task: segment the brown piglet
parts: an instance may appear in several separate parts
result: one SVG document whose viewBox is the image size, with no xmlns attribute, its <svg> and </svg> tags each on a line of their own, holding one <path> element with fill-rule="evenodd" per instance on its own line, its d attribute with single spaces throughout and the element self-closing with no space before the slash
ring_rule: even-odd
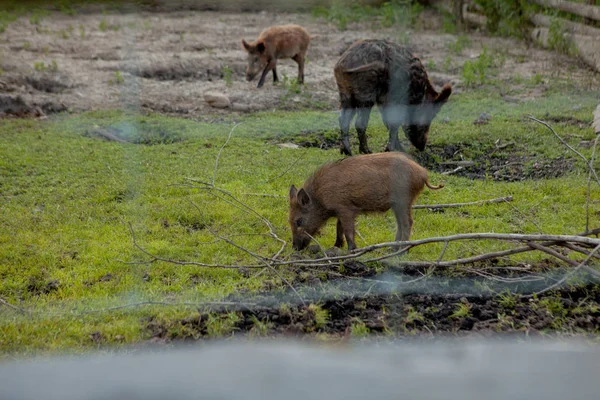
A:
<svg viewBox="0 0 600 400">
<path fill-rule="evenodd" d="M 273 81 L 277 83 L 278 79 L 276 68 L 277 60 L 279 59 L 292 58 L 298 65 L 298 83 L 302 84 L 304 81 L 304 64 L 306 54 L 311 38 L 305 29 L 298 25 L 282 25 L 268 28 L 263 31 L 255 42 L 249 43 L 242 39 L 242 44 L 248 55 L 248 63 L 246 73 L 246 79 L 251 82 L 262 69 L 262 73 L 257 87 L 261 88 L 269 71 L 273 71 Z"/>
<path fill-rule="evenodd" d="M 337 217 L 337 234 L 335 246 L 342 247 L 346 238 L 349 250 L 355 249 L 355 219 L 358 214 L 368 212 L 384 212 L 392 208 L 397 222 L 396 241 L 409 239 L 413 223 L 412 206 L 426 184 L 430 189 L 441 189 L 443 185 L 433 186 L 429 183 L 427 170 L 403 154 L 396 152 L 390 152 L 350 157 L 326 164 L 309 177 L 302 188 L 298 191 L 292 184 L 289 194 L 290 205 L 289 214 L 289 221 L 292 233 L 293 249 L 302 250 L 309 244 L 312 236 L 316 234 L 329 218 Z"/>
</svg>

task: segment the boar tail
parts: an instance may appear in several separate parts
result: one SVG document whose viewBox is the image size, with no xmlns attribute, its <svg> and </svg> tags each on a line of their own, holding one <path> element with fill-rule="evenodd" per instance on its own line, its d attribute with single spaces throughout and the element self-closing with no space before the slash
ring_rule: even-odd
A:
<svg viewBox="0 0 600 400">
<path fill-rule="evenodd" d="M 385 63 L 378 61 L 370 63 L 355 68 L 343 70 L 344 73 L 351 74 L 369 71 L 379 71 L 377 72 L 384 71 L 386 68 Z"/>
<path fill-rule="evenodd" d="M 425 180 L 425 183 L 428 188 L 433 190 L 437 190 L 443 188 L 445 184 L 441 183 L 437 186 L 434 186 L 430 184 L 428 180 Z"/>
</svg>

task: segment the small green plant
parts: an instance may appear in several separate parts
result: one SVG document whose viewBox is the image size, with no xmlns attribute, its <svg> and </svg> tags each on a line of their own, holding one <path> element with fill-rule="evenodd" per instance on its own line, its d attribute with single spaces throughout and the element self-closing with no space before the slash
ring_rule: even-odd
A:
<svg viewBox="0 0 600 400">
<path fill-rule="evenodd" d="M 506 309 L 514 309 L 516 305 L 518 297 L 517 295 L 513 295 L 507 288 L 503 293 L 499 295 L 499 304 Z"/>
<path fill-rule="evenodd" d="M 329 313 L 325 310 L 324 310 L 319 306 L 315 304 L 310 304 L 306 310 L 306 316 L 309 321 L 311 321 L 312 329 L 319 330 L 325 327 L 328 321 L 329 317 Z"/>
<path fill-rule="evenodd" d="M 29 20 L 32 25 L 39 25 L 41 21 L 41 18 L 39 14 L 35 13 L 30 16 Z"/>
<path fill-rule="evenodd" d="M 443 66 L 445 72 L 450 72 L 453 67 L 453 60 L 451 55 L 449 55 L 444 59 Z"/>
<path fill-rule="evenodd" d="M 26 50 L 30 50 L 31 46 L 30 42 L 26 41 L 25 41 L 23 45 L 23 49 Z"/>
<path fill-rule="evenodd" d="M 120 72 L 121 71 L 115 71 L 114 76 L 114 77 L 109 80 L 109 84 L 114 85 L 120 85 L 124 83 L 124 78 Z"/>
<path fill-rule="evenodd" d="M 567 32 L 562 23 L 556 18 L 554 18 L 551 23 L 548 32 L 548 44 L 549 48 L 564 54 L 571 56 L 575 56 L 578 54 L 578 50 L 571 36 Z"/>
<path fill-rule="evenodd" d="M 37 71 L 42 72 L 47 71 L 54 72 L 58 71 L 58 65 L 56 61 L 52 60 L 53 61 L 49 64 L 45 64 L 44 62 L 34 62 L 34 69 Z"/>
<path fill-rule="evenodd" d="M 350 328 L 350 332 L 353 337 L 362 338 L 369 336 L 370 332 L 370 330 L 366 325 L 364 322 L 357 318 L 353 320 L 353 321 Z"/>
<path fill-rule="evenodd" d="M 60 10 L 63 14 L 72 16 L 76 15 L 76 12 L 72 5 L 65 1 L 60 5 Z"/>
<path fill-rule="evenodd" d="M 69 35 L 66 30 L 61 30 L 60 33 L 60 37 L 61 35 L 62 39 L 69 39 Z"/>
<path fill-rule="evenodd" d="M 462 35 L 457 38 L 456 42 L 452 43 L 448 45 L 449 50 L 450 50 L 457 55 L 461 55 L 464 49 L 470 47 L 472 43 L 470 39 L 465 35 Z"/>
<path fill-rule="evenodd" d="M 496 330 L 501 331 L 502 326 L 506 326 L 514 330 L 515 328 L 514 319 L 509 316 L 508 316 L 504 313 L 499 313 L 497 314 L 498 324 L 498 329 Z"/>
<path fill-rule="evenodd" d="M 82 24 L 79 25 L 80 37 L 81 39 L 85 39 L 86 34 L 84 25 Z"/>
<path fill-rule="evenodd" d="M 537 73 L 532 77 L 531 78 L 531 84 L 535 85 L 539 85 L 544 83 L 544 80 L 541 74 Z"/>
<path fill-rule="evenodd" d="M 412 323 L 415 321 L 423 321 L 424 318 L 422 314 L 421 314 L 411 306 L 410 306 L 407 311 L 407 315 L 405 319 L 405 323 L 408 324 Z"/>
<path fill-rule="evenodd" d="M 357 22 L 369 16 L 374 15 L 374 9 L 368 6 L 363 6 L 359 1 L 353 1 L 349 2 L 342 0 L 334 0 L 329 8 L 323 7 L 319 7 L 312 10 L 313 17 L 324 19 L 335 24 L 338 29 L 346 31 L 348 23 Z"/>
<path fill-rule="evenodd" d="M 99 24 L 99 27 L 100 31 L 105 32 L 108 28 L 108 24 L 106 18 L 103 17 Z"/>
<path fill-rule="evenodd" d="M 434 60 L 429 60 L 427 64 L 427 69 L 431 71 L 436 69 L 436 64 Z"/>
<path fill-rule="evenodd" d="M 487 19 L 487 28 L 489 32 L 503 36 L 512 36 L 523 37 L 528 25 L 528 20 L 532 7 L 525 1 L 509 1 L 487 0 L 475 0 L 475 3 L 479 5 Z"/>
<path fill-rule="evenodd" d="M 484 47 L 482 52 L 476 61 L 466 61 L 463 66 L 463 82 L 467 87 L 471 87 L 477 84 L 483 84 L 487 82 L 489 70 L 493 63 L 493 57 L 488 54 L 487 47 Z"/>
<path fill-rule="evenodd" d="M 454 16 L 448 12 L 444 12 L 443 14 L 442 25 L 442 30 L 444 33 L 451 34 L 456 34 L 457 32 L 456 20 Z"/>
<path fill-rule="evenodd" d="M 253 326 L 250 331 L 251 336 L 266 336 L 269 330 L 269 323 L 264 322 L 259 320 L 256 316 L 251 316 L 252 323 L 253 321 Z"/>
<path fill-rule="evenodd" d="M 230 335 L 235 330 L 235 326 L 237 322 L 239 322 L 240 318 L 235 312 L 231 312 L 225 315 L 209 314 L 208 319 L 206 323 L 206 327 L 208 336 L 213 337 L 222 337 Z"/>
<path fill-rule="evenodd" d="M 225 65 L 222 67 L 222 71 L 223 79 L 228 87 L 231 87 L 233 82 L 232 76 L 233 72 L 231 68 L 227 65 Z"/>
<path fill-rule="evenodd" d="M 284 72 L 282 75 L 282 86 L 287 89 L 287 96 L 290 96 L 296 94 L 300 94 L 302 91 L 302 85 L 298 83 L 298 82 L 297 78 L 289 78 Z"/>
<path fill-rule="evenodd" d="M 460 303 L 457 308 L 450 316 L 450 318 L 456 319 L 460 318 L 464 318 L 470 316 L 471 314 L 470 309 L 471 311 L 471 305 L 468 303 Z"/>
<path fill-rule="evenodd" d="M 46 70 L 46 64 L 43 62 L 34 62 L 34 69 L 37 71 L 42 72 Z"/>
</svg>

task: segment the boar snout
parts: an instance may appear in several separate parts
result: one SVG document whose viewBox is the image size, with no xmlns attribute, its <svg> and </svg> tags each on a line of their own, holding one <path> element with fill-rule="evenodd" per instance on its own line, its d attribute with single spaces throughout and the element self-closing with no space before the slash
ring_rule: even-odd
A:
<svg viewBox="0 0 600 400">
<path fill-rule="evenodd" d="M 299 251 L 303 250 L 308 246 L 310 242 L 310 238 L 305 236 L 301 236 L 303 237 L 297 237 L 293 238 L 293 242 L 292 246 L 294 250 Z"/>
</svg>

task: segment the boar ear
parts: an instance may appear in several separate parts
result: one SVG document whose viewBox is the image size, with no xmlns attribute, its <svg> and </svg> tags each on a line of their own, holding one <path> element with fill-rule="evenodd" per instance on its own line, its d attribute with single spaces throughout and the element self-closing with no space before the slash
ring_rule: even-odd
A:
<svg viewBox="0 0 600 400">
<path fill-rule="evenodd" d="M 435 100 L 435 103 L 438 104 L 447 102 L 447 101 L 450 96 L 452 92 L 452 88 L 450 84 L 446 83 L 443 87 L 441 91 Z"/>
<path fill-rule="evenodd" d="M 251 46 L 244 40 L 246 39 L 242 39 L 241 41 L 242 45 L 246 51 L 250 52 L 251 48 Z"/>
<path fill-rule="evenodd" d="M 304 189 L 300 189 L 297 194 L 297 198 L 299 203 L 302 207 L 305 207 L 309 205 L 311 200 L 308 194 Z"/>
<path fill-rule="evenodd" d="M 295 186 L 293 185 L 291 185 L 289 193 L 289 197 L 290 201 L 295 200 L 297 196 L 297 190 Z"/>
<path fill-rule="evenodd" d="M 260 42 L 256 44 L 256 48 L 258 52 L 262 54 L 265 50 L 266 48 L 264 42 Z"/>
</svg>

